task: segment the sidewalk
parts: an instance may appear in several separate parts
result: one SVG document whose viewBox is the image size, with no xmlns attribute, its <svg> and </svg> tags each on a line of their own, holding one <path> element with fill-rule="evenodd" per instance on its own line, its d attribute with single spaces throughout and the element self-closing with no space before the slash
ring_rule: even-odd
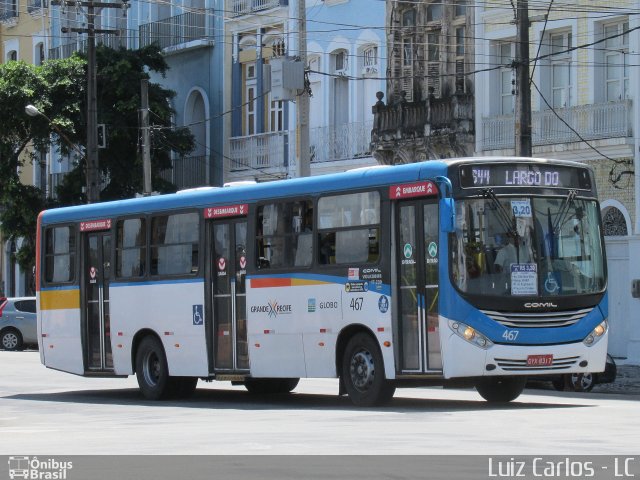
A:
<svg viewBox="0 0 640 480">
<path fill-rule="evenodd" d="M 592 391 L 596 393 L 634 394 L 639 395 L 640 393 L 640 366 L 634 365 L 617 365 L 617 376 L 615 382 L 595 385 Z"/>
</svg>

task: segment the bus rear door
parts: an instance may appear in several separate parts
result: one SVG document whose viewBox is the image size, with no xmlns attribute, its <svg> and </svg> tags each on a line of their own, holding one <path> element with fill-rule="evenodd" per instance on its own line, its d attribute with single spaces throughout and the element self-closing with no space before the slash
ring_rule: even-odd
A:
<svg viewBox="0 0 640 480">
<path fill-rule="evenodd" d="M 82 259 L 81 291 L 83 320 L 83 332 L 86 367 L 89 372 L 113 372 L 113 364 L 110 325 L 109 285 L 111 277 L 111 262 L 112 242 L 110 228 L 111 222 L 107 220 L 95 222 L 82 222 L 81 229 L 83 250 Z"/>
<path fill-rule="evenodd" d="M 208 278 L 207 287 L 210 296 L 209 301 L 211 314 L 207 317 L 213 326 L 210 330 L 212 355 L 210 359 L 210 364 L 216 374 L 249 374 L 249 359 L 247 337 L 246 293 L 247 237 L 246 204 L 227 207 L 218 207 L 205 211 L 205 218 L 212 219 L 208 228 Z M 241 217 L 227 218 L 235 215 L 234 211 Z"/>
</svg>

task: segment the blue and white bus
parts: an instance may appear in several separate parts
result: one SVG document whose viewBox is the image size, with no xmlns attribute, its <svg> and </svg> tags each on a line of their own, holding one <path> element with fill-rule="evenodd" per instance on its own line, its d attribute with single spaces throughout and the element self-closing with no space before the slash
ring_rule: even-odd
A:
<svg viewBox="0 0 640 480">
<path fill-rule="evenodd" d="M 510 402 L 522 392 L 527 376 L 604 370 L 608 336 L 605 252 L 593 172 L 586 166 L 572 162 L 518 158 L 465 158 L 357 170 L 343 173 L 227 188 L 207 188 L 173 194 L 48 210 L 39 215 L 37 279 L 39 345 L 42 363 L 50 368 L 86 376 L 136 376 L 142 393 L 149 399 L 186 397 L 194 392 L 198 379 L 231 381 L 257 393 L 291 392 L 302 377 L 339 377 L 339 390 L 358 405 L 369 406 L 390 400 L 397 386 L 472 384 L 487 401 Z"/>
</svg>

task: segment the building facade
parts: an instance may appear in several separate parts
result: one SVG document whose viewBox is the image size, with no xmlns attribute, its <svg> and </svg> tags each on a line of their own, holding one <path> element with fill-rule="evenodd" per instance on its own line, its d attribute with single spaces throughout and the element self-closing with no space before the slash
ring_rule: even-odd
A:
<svg viewBox="0 0 640 480">
<path fill-rule="evenodd" d="M 311 93 L 309 123 L 311 175 L 375 164 L 369 146 L 372 123 L 371 107 L 375 101 L 375 92 L 384 89 L 384 72 L 386 68 L 386 54 L 384 30 L 385 3 L 362 0 L 327 0 L 323 2 L 306 1 L 307 57 L 307 85 Z M 225 24 L 226 44 L 225 71 L 231 72 L 230 82 L 225 84 L 225 134 L 228 138 L 226 156 L 225 181 L 255 180 L 262 181 L 295 176 L 299 154 L 297 138 L 295 92 L 290 100 L 282 99 L 268 87 L 275 84 L 270 66 L 276 62 L 294 62 L 298 52 L 297 0 L 227 0 L 227 10 L 231 13 Z"/>
<path fill-rule="evenodd" d="M 382 164 L 408 163 L 431 159 L 470 155 L 474 148 L 474 78 L 473 74 L 475 29 L 474 5 L 463 0 L 449 1 L 421 0 L 417 1 L 388 0 L 386 17 L 388 54 L 387 83 L 387 99 L 381 94 L 374 108 L 374 123 L 372 133 L 372 145 L 375 158 Z"/>
</svg>

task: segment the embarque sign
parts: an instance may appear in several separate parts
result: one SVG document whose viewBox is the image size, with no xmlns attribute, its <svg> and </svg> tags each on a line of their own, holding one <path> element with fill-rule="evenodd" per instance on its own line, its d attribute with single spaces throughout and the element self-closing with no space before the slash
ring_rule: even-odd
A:
<svg viewBox="0 0 640 480">
<path fill-rule="evenodd" d="M 438 194 L 438 188 L 433 182 L 426 181 L 406 184 L 393 185 L 389 187 L 389 195 L 391 199 L 400 199 L 424 196 L 432 196 Z"/>
</svg>

